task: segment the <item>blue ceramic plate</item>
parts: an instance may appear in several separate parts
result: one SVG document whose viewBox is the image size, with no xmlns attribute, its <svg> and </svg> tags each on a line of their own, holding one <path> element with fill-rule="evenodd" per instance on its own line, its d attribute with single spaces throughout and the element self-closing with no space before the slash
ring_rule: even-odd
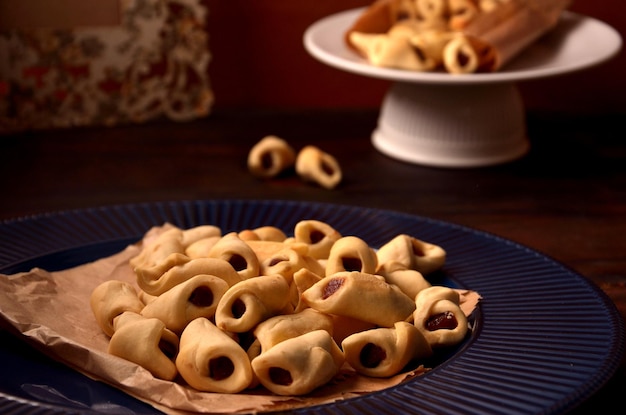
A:
<svg viewBox="0 0 626 415">
<path fill-rule="evenodd" d="M 542 254 L 508 240 L 460 226 L 402 213 L 340 205 L 284 201 L 211 200 L 127 205 L 57 213 L 0 223 L 0 272 L 7 274 L 28 270 L 34 266 L 53 271 L 67 268 L 110 255 L 139 240 L 150 227 L 168 222 L 184 228 L 205 224 L 216 224 L 225 232 L 274 224 L 289 233 L 301 219 L 318 219 L 329 223 L 344 235 L 355 234 L 373 246 L 379 246 L 402 232 L 442 246 L 448 253 L 446 265 L 437 277 L 440 283 L 477 291 L 484 297 L 473 318 L 475 329 L 470 339 L 426 375 L 386 390 L 332 404 L 299 409 L 294 413 L 327 414 L 389 414 L 412 413 L 435 414 L 560 414 L 576 407 L 601 387 L 616 371 L 624 350 L 622 321 L 615 307 L 605 294 L 583 277 Z M 127 414 L 156 413 L 154 409 L 114 388 L 92 380 L 50 359 L 24 343 L 19 337 L 0 330 L 0 412 L 7 414 L 104 413 Z"/>
</svg>

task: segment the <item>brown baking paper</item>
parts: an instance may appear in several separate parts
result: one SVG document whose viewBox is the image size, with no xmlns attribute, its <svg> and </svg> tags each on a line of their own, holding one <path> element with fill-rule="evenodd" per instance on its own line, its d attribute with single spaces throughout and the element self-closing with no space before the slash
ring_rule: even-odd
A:
<svg viewBox="0 0 626 415">
<path fill-rule="evenodd" d="M 143 245 L 170 226 L 166 224 L 162 227 L 155 227 L 146 234 L 143 240 L 114 255 L 73 268 L 55 272 L 35 268 L 28 272 L 11 275 L 0 275 L 0 325 L 15 331 L 44 353 L 93 379 L 110 384 L 168 414 L 201 413 L 242 413 L 285 410 L 331 402 L 352 397 L 387 388 L 420 375 L 429 369 L 423 367 L 385 379 L 378 379 L 360 376 L 347 367 L 329 384 L 305 396 L 274 396 L 261 387 L 238 394 L 224 394 L 199 392 L 183 384 L 157 379 L 140 366 L 107 353 L 109 339 L 101 330 L 94 318 L 89 304 L 92 291 L 105 280 L 117 280 L 131 282 L 136 288 L 135 276 L 128 261 L 140 252 Z M 481 298 L 476 292 L 462 291 L 462 309 L 468 316 Z"/>
</svg>

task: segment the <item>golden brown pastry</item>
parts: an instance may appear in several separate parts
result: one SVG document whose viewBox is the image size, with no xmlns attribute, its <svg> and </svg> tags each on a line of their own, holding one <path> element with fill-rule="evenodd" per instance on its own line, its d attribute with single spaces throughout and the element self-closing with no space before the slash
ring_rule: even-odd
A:
<svg viewBox="0 0 626 415">
<path fill-rule="evenodd" d="M 377 0 L 364 10 L 357 18 L 353 24 L 346 32 L 345 39 L 347 45 L 355 50 L 357 50 L 350 40 L 350 35 L 355 32 L 366 33 L 376 33 L 380 34 L 385 33 L 392 27 L 396 21 L 411 18 L 416 18 L 414 5 L 407 1 L 406 9 L 401 9 L 400 1 L 392 0 Z"/>
<path fill-rule="evenodd" d="M 353 334 L 367 330 L 369 330 L 377 327 L 377 325 L 373 323 L 364 321 L 359 319 L 335 314 L 331 315 L 333 322 L 333 337 L 336 343 L 340 345 L 344 339 Z"/>
<path fill-rule="evenodd" d="M 392 328 L 379 328 L 363 331 L 349 336 L 341 344 L 346 360 L 357 372 L 367 376 L 376 377 L 388 377 L 397 374 L 410 362 L 414 359 L 420 359 L 430 357 L 433 353 L 429 344 L 421 333 L 413 324 L 406 322 L 396 322 Z"/>
<path fill-rule="evenodd" d="M 205 318 L 197 318 L 188 324 L 180 337 L 180 350 L 176 359 L 176 366 L 183 379 L 192 387 L 200 391 L 220 393 L 237 393 L 245 389 L 251 384 L 253 377 L 250 362 L 246 353 L 237 342 Z"/>
<path fill-rule="evenodd" d="M 138 255 L 130 260 L 130 264 L 137 276 L 137 282 L 140 288 L 150 294 L 154 294 L 149 286 L 155 281 L 159 280 L 163 274 L 173 267 L 184 264 L 191 259 L 187 254 L 187 249 L 192 245 L 203 239 L 210 238 L 222 232 L 219 228 L 211 225 L 199 226 L 185 230 L 179 228 L 168 224 L 169 228 L 160 234 L 152 241 L 146 244 Z"/>
<path fill-rule="evenodd" d="M 436 348 L 455 345 L 463 340 L 469 329 L 466 315 L 464 314 L 459 305 L 460 297 L 457 291 L 451 288 L 439 286 L 434 286 L 426 289 L 419 292 L 415 300 L 416 307 L 414 315 L 413 323 L 424 336 L 432 348 Z"/>
<path fill-rule="evenodd" d="M 245 230 L 240 232 L 240 239 L 257 240 L 264 241 L 283 242 L 287 239 L 287 235 L 279 228 L 274 226 L 267 225 L 252 229 Z M 249 235 L 246 237 L 241 237 L 242 234 Z"/>
<path fill-rule="evenodd" d="M 130 259 L 130 263 L 133 268 L 141 267 L 147 269 L 157 266 L 169 256 L 176 253 L 183 253 L 184 247 L 182 240 L 183 238 L 183 232 L 180 228 L 172 227 L 159 235 L 151 242 L 145 245 L 137 256 Z"/>
<path fill-rule="evenodd" d="M 424 274 L 428 274 L 442 267 L 445 262 L 446 254 L 445 250 L 437 245 L 423 241 L 406 234 L 400 234 L 395 237 L 384 245 L 380 247 L 377 253 L 379 269 L 384 268 L 385 272 L 392 272 L 398 269 L 414 269 Z"/>
<path fill-rule="evenodd" d="M 249 229 L 244 229 L 246 230 L 239 231 L 237 235 L 242 240 L 246 242 L 251 241 L 259 241 L 260 239 L 259 235 L 256 234 L 253 230 Z"/>
<path fill-rule="evenodd" d="M 382 34 L 373 34 L 357 32 L 352 32 L 349 38 L 352 45 L 374 66 L 400 69 L 414 71 L 426 71 L 434 68 L 434 61 L 426 55 L 421 54 L 413 47 L 410 37 L 405 36 Z"/>
<path fill-rule="evenodd" d="M 302 300 L 302 293 L 322 279 L 322 276 L 311 271 L 310 268 L 302 268 L 294 273 L 292 281 L 290 285 L 290 301 L 292 305 L 294 314 L 295 313 L 299 312 L 308 307 L 307 303 Z"/>
<path fill-rule="evenodd" d="M 340 166 L 335 157 L 313 145 L 308 145 L 301 149 L 297 156 L 295 166 L 296 172 L 303 180 L 316 183 L 327 189 L 333 189 L 341 182 L 342 176 L 342 171 Z"/>
<path fill-rule="evenodd" d="M 426 280 L 421 272 L 411 269 L 403 269 L 399 267 L 396 267 L 392 263 L 390 268 L 396 270 L 391 272 L 386 272 L 385 268 L 379 269 L 379 274 L 383 276 L 388 283 L 398 286 L 408 297 L 415 299 L 416 295 L 422 290 L 431 286 L 431 283 Z"/>
<path fill-rule="evenodd" d="M 252 230 L 259 236 L 260 240 L 267 241 L 284 242 L 287 238 L 287 236 L 283 230 L 275 226 L 267 225 L 265 226 L 258 227 Z"/>
<path fill-rule="evenodd" d="M 415 309 L 415 301 L 404 294 L 397 286 L 389 284 L 380 276 L 353 271 L 354 272 L 340 272 L 324 278 L 303 293 L 302 298 L 310 307 L 322 312 L 355 318 L 385 327 L 392 327 L 396 321 L 403 321 L 410 317 Z"/>
<path fill-rule="evenodd" d="M 143 308 L 141 315 L 147 318 L 157 318 L 164 322 L 167 328 L 176 333 L 181 333 L 187 324 L 198 317 L 213 318 L 219 301 L 228 289 L 230 285 L 221 278 L 211 275 L 199 274 L 179 284 L 157 297 Z"/>
<path fill-rule="evenodd" d="M 179 340 L 176 334 L 166 328 L 163 322 L 155 318 L 145 318 L 135 313 L 126 312 L 116 318 L 115 329 L 108 346 L 109 353 L 135 363 L 150 371 L 156 378 L 167 380 L 173 380 L 178 373 L 174 362 L 178 352 Z"/>
<path fill-rule="evenodd" d="M 261 353 L 267 351 L 277 344 L 290 338 L 296 337 L 315 330 L 324 330 L 333 335 L 333 321 L 331 316 L 317 311 L 311 308 L 307 308 L 298 313 L 274 316 L 258 324 L 254 331 L 254 335 L 258 339 L 261 349 Z"/>
<path fill-rule="evenodd" d="M 375 274 L 377 267 L 377 257 L 376 253 L 365 241 L 358 237 L 354 236 L 344 236 L 336 241 L 331 248 L 327 262 L 325 271 L 326 275 L 330 275 L 344 271 L 357 271 L 370 274 Z"/>
<path fill-rule="evenodd" d="M 427 30 L 425 29 L 414 35 L 409 38 L 411 45 L 417 54 L 421 56 L 426 70 L 433 70 L 439 67 L 443 64 L 443 59 L 444 50 L 449 41 L 454 37 L 454 34 L 448 31 L 436 28 Z"/>
<path fill-rule="evenodd" d="M 394 0 L 390 1 L 386 0 L 382 1 L 379 0 L 373 3 L 370 8 L 374 8 L 378 5 L 383 5 L 385 2 L 388 3 L 388 11 L 384 14 L 389 14 L 392 22 L 411 20 L 416 20 L 421 17 L 418 12 L 416 4 L 417 0 Z"/>
<path fill-rule="evenodd" d="M 261 354 L 261 345 L 258 339 L 254 339 L 252 343 L 247 347 L 246 352 L 250 361 L 251 361 L 255 358 Z M 253 388 L 259 385 L 258 379 L 254 375 L 254 379 L 249 388 Z"/>
<path fill-rule="evenodd" d="M 223 236 L 210 250 L 208 256 L 212 258 L 218 258 L 226 261 L 232 265 L 242 279 L 246 279 L 258 276 L 260 271 L 260 264 L 258 258 L 254 252 L 246 242 L 240 239 L 236 232 L 232 232 Z"/>
<path fill-rule="evenodd" d="M 185 264 L 190 261 L 189 257 L 182 253 L 172 253 L 156 265 L 151 267 L 145 267 L 139 266 L 134 268 L 137 279 L 136 280 L 139 288 L 152 295 L 158 295 L 163 291 L 154 291 L 161 289 L 161 285 L 163 282 L 162 277 L 171 269 Z"/>
<path fill-rule="evenodd" d="M 194 243 L 202 239 L 220 237 L 222 236 L 221 230 L 219 227 L 212 225 L 199 225 L 182 231 L 182 244 L 185 249 Z"/>
<path fill-rule="evenodd" d="M 293 249 L 301 255 L 306 255 L 308 252 L 308 245 L 301 243 L 297 243 L 292 239 L 287 239 L 281 242 L 276 241 L 253 239 L 246 239 L 245 242 L 253 251 L 257 257 L 260 263 L 266 260 L 270 257 L 287 248 Z"/>
<path fill-rule="evenodd" d="M 445 46 L 443 52 L 443 64 L 447 71 L 452 74 L 466 74 L 478 72 L 491 72 L 495 71 L 497 65 L 495 51 L 490 46 L 476 38 L 461 34 L 457 34 Z"/>
<path fill-rule="evenodd" d="M 285 279 L 279 275 L 261 276 L 244 280 L 230 288 L 220 299 L 215 315 L 216 326 L 224 330 L 239 333 L 249 331 L 262 321 L 284 311 L 288 308 L 291 312 L 291 306 L 289 300 L 289 285 Z"/>
<path fill-rule="evenodd" d="M 500 6 L 500 3 L 504 3 L 508 1 L 509 0 L 478 0 L 478 4 L 481 11 L 482 12 L 488 12 L 493 10 L 497 7 Z"/>
<path fill-rule="evenodd" d="M 92 291 L 90 299 L 90 305 L 95 318 L 99 326 L 107 336 L 111 336 L 114 331 L 114 319 L 118 316 L 127 311 L 138 313 L 143 309 L 144 303 L 140 300 L 136 289 L 128 283 L 115 280 L 104 281 Z"/>
<path fill-rule="evenodd" d="M 449 0 L 414 0 L 415 5 L 419 19 L 428 20 L 438 20 L 445 19 L 448 12 L 448 4 Z"/>
<path fill-rule="evenodd" d="M 139 298 L 144 305 L 146 305 L 150 303 L 155 300 L 158 296 L 151 295 L 140 289 L 137 293 Z"/>
<path fill-rule="evenodd" d="M 200 258 L 204 258 L 208 257 L 210 251 L 213 247 L 221 238 L 221 236 L 210 236 L 198 240 L 186 246 L 184 254 L 192 259 Z"/>
<path fill-rule="evenodd" d="M 310 392 L 331 380 L 338 372 L 344 361 L 343 353 L 326 330 L 316 330 L 281 342 L 252 360 L 251 364 L 254 372 L 260 383 L 272 392 L 278 395 L 302 395 Z"/>
<path fill-rule="evenodd" d="M 296 152 L 284 139 L 271 135 L 263 138 L 258 143 L 254 145 L 249 153 L 247 162 L 248 168 L 253 175 L 262 178 L 269 178 L 277 176 L 282 172 L 294 165 L 296 158 Z"/>
<path fill-rule="evenodd" d="M 132 323 L 143 320 L 145 320 L 145 317 L 141 316 L 141 314 L 132 311 L 128 311 L 122 313 L 116 317 L 113 322 L 113 330 L 114 332 L 118 330 L 123 326 L 127 324 Z"/>
<path fill-rule="evenodd" d="M 481 11 L 480 7 L 476 0 L 448 0 L 448 8 L 449 18 L 448 23 L 451 30 L 460 31 L 464 29 Z"/>
<path fill-rule="evenodd" d="M 277 274 L 283 276 L 289 284 L 292 282 L 294 273 L 299 270 L 307 267 L 307 262 L 304 257 L 304 256 L 299 253 L 298 250 L 286 247 L 265 259 L 261 262 L 260 271 L 261 275 L 273 275 Z"/>
<path fill-rule="evenodd" d="M 330 249 L 335 242 L 343 236 L 330 225 L 324 222 L 316 220 L 302 220 L 297 223 L 294 228 L 294 238 L 296 242 L 304 243 L 308 245 L 308 255 L 316 259 L 326 259 L 330 253 Z"/>
<path fill-rule="evenodd" d="M 226 260 L 217 258 L 201 258 L 191 259 L 185 256 L 185 260 L 179 264 L 172 267 L 166 272 L 154 279 L 147 279 L 145 275 L 141 275 L 145 278 L 138 278 L 138 284 L 142 290 L 151 295 L 158 296 L 177 285 L 197 275 L 203 274 L 214 275 L 224 280 L 230 287 L 241 280 L 241 277 L 230 264 Z"/>
</svg>

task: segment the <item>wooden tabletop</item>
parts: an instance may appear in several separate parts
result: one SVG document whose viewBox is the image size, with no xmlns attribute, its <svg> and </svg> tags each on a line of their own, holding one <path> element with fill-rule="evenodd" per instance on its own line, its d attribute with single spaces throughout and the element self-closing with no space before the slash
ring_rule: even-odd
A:
<svg viewBox="0 0 626 415">
<path fill-rule="evenodd" d="M 373 110 L 303 110 L 297 111 L 219 111 L 205 119 L 183 123 L 156 121 L 147 124 L 24 133 L 0 137 L 0 191 L 4 196 L 0 208 L 0 221 L 54 211 L 141 202 L 200 199 L 285 199 L 335 203 L 386 209 L 435 218 L 492 233 L 527 246 L 559 261 L 596 284 L 614 301 L 622 316 L 626 317 L 626 147 L 626 127 L 619 115 L 570 116 L 546 113 L 528 113 L 528 133 L 532 146 L 529 154 L 517 161 L 497 166 L 468 169 L 433 168 L 400 162 L 378 152 L 371 144 L 370 135 L 376 125 L 378 113 Z M 266 181 L 252 177 L 246 166 L 247 153 L 257 141 L 269 134 L 279 135 L 298 149 L 312 143 L 336 157 L 343 171 L 343 182 L 331 190 L 303 182 L 293 174 Z M 587 413 L 598 405 L 622 405 L 626 381 L 626 364 L 623 358 L 621 367 L 607 384 L 575 413 Z"/>
</svg>

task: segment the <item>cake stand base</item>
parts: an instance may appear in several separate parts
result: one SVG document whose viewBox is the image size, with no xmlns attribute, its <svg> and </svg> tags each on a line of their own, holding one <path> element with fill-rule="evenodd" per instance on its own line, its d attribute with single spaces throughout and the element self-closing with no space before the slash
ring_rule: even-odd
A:
<svg viewBox="0 0 626 415">
<path fill-rule="evenodd" d="M 392 85 L 383 102 L 377 128 L 372 135 L 372 144 L 381 152 L 393 158 L 412 163 L 440 167 L 477 167 L 505 163 L 523 156 L 529 148 L 525 125 L 525 111 L 516 85 L 512 83 L 497 83 L 456 85 L 397 82 Z"/>
</svg>

